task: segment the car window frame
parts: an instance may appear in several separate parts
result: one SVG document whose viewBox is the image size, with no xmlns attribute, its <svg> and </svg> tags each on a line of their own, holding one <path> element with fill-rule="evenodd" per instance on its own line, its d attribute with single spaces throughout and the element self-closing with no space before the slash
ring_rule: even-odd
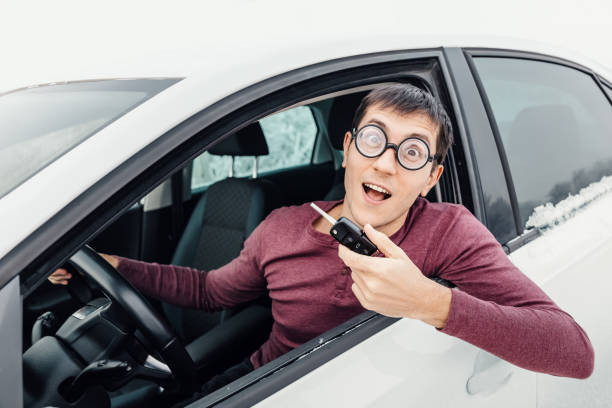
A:
<svg viewBox="0 0 612 408">
<path fill-rule="evenodd" d="M 513 218 L 510 196 L 500 161 L 499 152 L 493 138 L 492 129 L 479 91 L 463 49 L 456 47 L 444 48 L 445 57 L 448 65 L 448 82 L 452 84 L 451 95 L 455 100 L 457 115 L 457 123 L 464 148 L 466 152 L 464 159 L 466 163 L 465 167 L 470 183 L 474 211 L 474 215 L 492 232 L 500 244 L 504 245 L 508 241 L 516 236 L 516 226 L 510 226 L 510 230 L 507 234 L 495 233 L 494 217 L 490 217 L 487 196 L 497 193 L 497 199 L 503 203 L 505 212 L 502 218 Z M 496 187 L 497 192 L 493 191 Z"/>
<path fill-rule="evenodd" d="M 442 49 L 431 50 L 399 51 L 363 55 L 317 64 L 280 75 L 244 89 L 208 107 L 171 130 L 101 179 L 39 229 L 38 233 L 27 238 L 0 261 L 0 277 L 22 274 L 21 293 L 24 297 L 45 280 L 47 271 L 53 270 L 75 252 L 84 242 L 88 242 L 177 169 L 187 164 L 195 157 L 245 124 L 307 99 L 354 87 L 399 80 L 417 80 L 429 85 L 435 95 L 439 89 L 453 94 Z M 306 343 L 288 358 L 299 354 L 293 367 L 299 375 L 292 380 L 276 376 L 275 384 L 280 389 L 334 357 L 329 347 L 333 344 L 338 354 L 347 349 L 346 344 L 363 340 L 398 320 L 378 315 L 361 315 L 326 334 L 335 338 L 362 326 L 369 334 L 359 339 L 353 335 L 344 337 L 348 343 L 329 341 L 322 348 L 320 343 Z M 457 121 L 461 121 L 456 105 L 456 96 L 443 94 L 436 96 L 445 99 Z M 453 166 L 445 172 L 452 182 L 458 182 Z M 263 398 L 264 391 L 253 387 L 250 391 Z M 458 124 L 458 132 L 463 140 L 466 136 L 462 126 Z M 272 374 L 277 374 L 283 363 L 279 360 Z M 294 89 L 297 85 L 305 86 L 302 94 Z M 455 193 L 461 201 L 461 189 L 457 186 Z M 432 60 L 441 72 L 433 73 Z M 276 103 L 261 103 L 272 98 Z M 226 398 L 242 390 L 233 390 Z M 311 78 L 305 85 L 304 77 Z M 370 327 L 370 321 L 379 323 Z M 262 386 L 260 381 L 252 386 Z M 279 99 L 284 90 L 286 95 Z M 468 180 L 469 186 L 474 180 Z"/>
<path fill-rule="evenodd" d="M 483 57 L 488 58 L 505 58 L 552 63 L 582 72 L 590 76 L 607 99 L 612 102 L 603 85 L 601 77 L 591 69 L 580 64 L 559 57 L 538 53 L 507 49 L 481 48 L 464 48 L 464 53 L 469 65 L 473 76 L 483 100 L 489 121 L 502 163 L 512 205 L 512 210 L 517 232 L 515 237 L 503 245 L 506 253 L 510 254 L 540 236 L 542 232 L 537 228 L 525 229 L 521 221 L 517 196 L 500 132 L 491 107 L 490 103 L 479 74 L 474 63 L 473 58 Z"/>
</svg>

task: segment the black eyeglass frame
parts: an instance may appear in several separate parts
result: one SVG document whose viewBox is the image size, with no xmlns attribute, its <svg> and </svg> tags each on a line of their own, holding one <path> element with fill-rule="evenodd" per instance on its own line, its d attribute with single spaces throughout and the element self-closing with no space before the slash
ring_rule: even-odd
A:
<svg viewBox="0 0 612 408">
<path fill-rule="evenodd" d="M 367 124 L 358 129 L 353 128 L 352 131 L 351 141 L 355 138 L 355 145 L 358 152 L 365 157 L 370 158 L 374 158 L 379 157 L 384 154 L 388 148 L 392 148 L 395 152 L 396 161 L 406 170 L 415 171 L 419 170 L 426 166 L 429 162 L 433 162 L 434 159 L 439 163 L 441 159 L 440 155 L 432 155 L 428 143 L 422 139 L 414 136 L 411 136 L 401 141 L 399 144 L 389 143 L 386 132 L 379 126 L 375 124 Z M 405 142 L 409 140 L 413 140 L 415 139 L 421 141 L 427 147 L 427 159 L 422 166 L 415 168 L 406 167 L 401 161 L 399 157 L 399 147 Z M 368 127 L 374 127 L 380 130 L 385 138 L 385 146 L 378 155 L 368 155 L 361 151 L 356 140 L 357 136 L 363 129 Z"/>
</svg>

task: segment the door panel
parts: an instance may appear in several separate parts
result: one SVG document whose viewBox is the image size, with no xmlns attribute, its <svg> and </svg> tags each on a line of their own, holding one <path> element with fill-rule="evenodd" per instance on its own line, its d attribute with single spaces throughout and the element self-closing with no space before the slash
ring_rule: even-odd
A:
<svg viewBox="0 0 612 408">
<path fill-rule="evenodd" d="M 0 289 L 0 328 L 0 342 L 1 346 L 0 351 L 0 407 L 12 407 L 19 408 L 23 406 L 22 362 L 21 313 L 21 306 L 19 276 L 17 276 Z"/>
<path fill-rule="evenodd" d="M 587 380 L 578 380 L 538 374 L 538 407 L 575 407 L 579 406 L 600 407 L 612 407 L 612 390 L 609 385 L 612 381 L 612 326 L 609 321 L 609 312 L 612 308 L 612 298 L 609 293 L 612 250 L 612 195 L 608 196 L 595 201 L 579 211 L 574 217 L 544 233 L 544 235 L 511 254 L 512 261 L 526 274 L 540 285 L 560 307 L 571 312 L 572 316 L 587 333 L 595 350 L 595 370 Z"/>
<path fill-rule="evenodd" d="M 358 407 L 381 406 L 498 407 L 527 407 L 535 405 L 535 374 L 507 363 L 463 341 L 436 331 L 424 323 L 409 319 L 402 319 L 256 405 L 258 407 L 286 406 L 301 407 L 324 406 L 353 406 Z"/>
</svg>

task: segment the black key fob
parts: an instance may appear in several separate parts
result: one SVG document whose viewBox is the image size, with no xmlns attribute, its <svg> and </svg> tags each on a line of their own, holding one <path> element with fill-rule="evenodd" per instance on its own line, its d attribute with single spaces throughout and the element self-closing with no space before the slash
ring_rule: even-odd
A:
<svg viewBox="0 0 612 408">
<path fill-rule="evenodd" d="M 372 243 L 364 232 L 354 223 L 350 220 L 342 216 L 331 228 L 330 233 L 338 242 L 355 252 L 369 256 L 376 252 L 378 249 L 375 244 Z"/>
</svg>

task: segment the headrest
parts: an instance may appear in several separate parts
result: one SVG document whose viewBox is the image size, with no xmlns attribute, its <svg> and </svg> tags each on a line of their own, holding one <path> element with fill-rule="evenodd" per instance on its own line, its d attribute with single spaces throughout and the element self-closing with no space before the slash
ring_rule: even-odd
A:
<svg viewBox="0 0 612 408">
<path fill-rule="evenodd" d="M 260 156 L 269 154 L 268 146 L 265 139 L 264 134 L 259 122 L 255 122 L 231 135 L 209 149 L 209 153 L 215 155 L 244 156 Z"/>
<path fill-rule="evenodd" d="M 328 136 L 333 147 L 338 150 L 342 150 L 343 146 L 344 135 L 347 131 L 351 131 L 353 116 L 362 99 L 369 92 L 365 91 L 336 97 L 333 102 L 328 119 Z"/>
<path fill-rule="evenodd" d="M 576 145 L 572 141 L 579 135 L 578 128 L 573 110 L 569 106 L 561 105 L 543 105 L 529 107 L 524 109 L 519 112 L 514 120 L 510 129 L 510 135 L 508 143 L 513 151 L 527 154 L 525 148 L 533 152 L 532 145 L 545 146 L 552 144 L 559 144 Z"/>
</svg>

